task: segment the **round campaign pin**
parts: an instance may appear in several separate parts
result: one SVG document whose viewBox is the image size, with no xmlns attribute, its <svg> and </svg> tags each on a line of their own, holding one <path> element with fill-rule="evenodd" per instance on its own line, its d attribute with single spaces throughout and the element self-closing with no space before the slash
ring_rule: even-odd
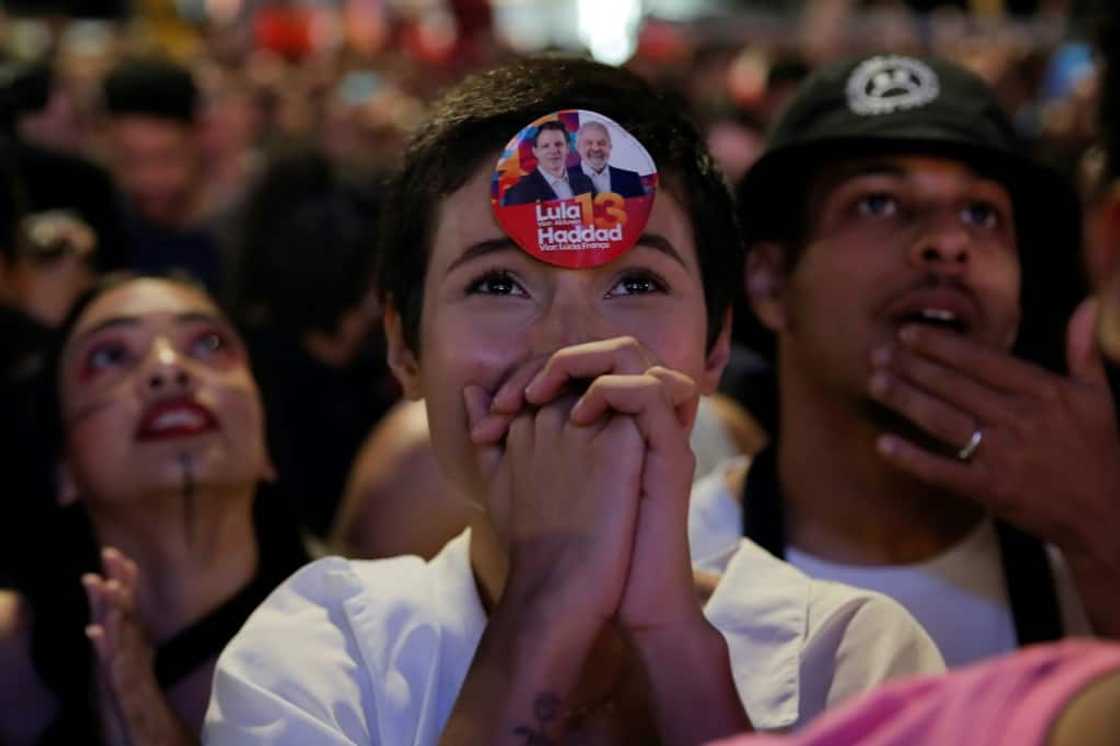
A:
<svg viewBox="0 0 1120 746">
<path fill-rule="evenodd" d="M 518 132 L 507 144 L 500 157 L 491 182 L 491 205 L 498 224 L 526 253 L 549 264 L 570 268 L 592 268 L 608 263 L 632 247 L 642 234 L 650 214 L 658 182 L 657 166 L 643 145 L 613 120 L 596 112 L 572 109 L 559 111 L 539 118 Z"/>
</svg>

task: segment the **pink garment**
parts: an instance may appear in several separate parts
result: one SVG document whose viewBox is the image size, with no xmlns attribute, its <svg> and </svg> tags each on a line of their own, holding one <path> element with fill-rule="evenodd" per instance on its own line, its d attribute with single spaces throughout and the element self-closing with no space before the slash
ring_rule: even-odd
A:
<svg viewBox="0 0 1120 746">
<path fill-rule="evenodd" d="M 1053 722 L 1072 698 L 1094 680 L 1120 669 L 1120 644 L 1071 639 L 1056 643 L 1025 648 L 1015 653 L 958 669 L 942 676 L 922 677 L 890 684 L 822 716 L 801 731 L 787 736 L 747 735 L 721 741 L 710 746 L 938 746 L 1043 746 Z"/>
</svg>

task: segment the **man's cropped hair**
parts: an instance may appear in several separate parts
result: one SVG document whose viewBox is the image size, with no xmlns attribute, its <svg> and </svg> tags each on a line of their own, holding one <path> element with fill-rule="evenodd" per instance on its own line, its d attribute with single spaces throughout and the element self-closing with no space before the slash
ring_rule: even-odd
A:
<svg viewBox="0 0 1120 746">
<path fill-rule="evenodd" d="M 107 75 L 103 84 L 104 104 L 109 115 L 113 117 L 136 115 L 166 119 L 189 124 L 195 121 L 199 96 L 197 87 L 189 70 L 170 60 L 161 58 L 125 59 Z"/>
<path fill-rule="evenodd" d="M 545 131 L 552 130 L 559 131 L 567 140 L 569 132 L 562 122 L 556 121 L 546 121 L 538 126 L 532 138 L 534 148 L 539 145 L 539 136 Z"/>
</svg>

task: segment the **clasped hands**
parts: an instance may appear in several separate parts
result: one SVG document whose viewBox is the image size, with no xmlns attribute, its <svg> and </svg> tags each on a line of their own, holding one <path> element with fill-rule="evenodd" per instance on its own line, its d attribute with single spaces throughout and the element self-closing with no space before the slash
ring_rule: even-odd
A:
<svg viewBox="0 0 1120 746">
<path fill-rule="evenodd" d="M 589 619 L 600 625 L 614 620 L 630 636 L 669 631 L 702 619 L 693 589 L 687 541 L 687 510 L 695 462 L 688 440 L 698 401 L 697 385 L 687 375 L 658 365 L 647 350 L 633 338 L 622 337 L 566 347 L 544 359 L 529 361 L 513 372 L 492 395 L 479 385 L 469 386 L 463 391 L 469 426 L 489 492 L 487 506 L 498 532 L 508 546 L 510 570 L 503 598 L 512 595 L 520 603 L 544 605 L 570 619 Z"/>
</svg>

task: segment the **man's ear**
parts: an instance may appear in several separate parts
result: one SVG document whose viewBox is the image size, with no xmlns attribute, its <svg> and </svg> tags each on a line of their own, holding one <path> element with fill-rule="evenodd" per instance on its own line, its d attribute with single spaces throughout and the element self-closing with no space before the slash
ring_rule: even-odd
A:
<svg viewBox="0 0 1120 746">
<path fill-rule="evenodd" d="M 755 314 L 766 327 L 775 333 L 786 327 L 786 315 L 784 301 L 784 293 L 786 276 L 785 251 L 779 244 L 772 242 L 760 242 L 751 247 L 746 260 L 745 283 L 748 299 Z"/>
<path fill-rule="evenodd" d="M 724 315 L 721 330 L 708 351 L 706 357 L 703 378 L 699 383 L 702 394 L 707 395 L 716 391 L 721 377 L 730 357 L 730 342 L 733 318 L 732 310 L 729 306 Z"/>
<path fill-rule="evenodd" d="M 79 491 L 75 482 L 72 471 L 67 462 L 61 461 L 56 466 L 56 501 L 60 507 L 65 507 L 75 503 L 79 500 Z"/>
<path fill-rule="evenodd" d="M 388 365 L 402 388 L 405 396 L 411 400 L 423 399 L 420 381 L 420 369 L 417 356 L 405 340 L 401 317 L 393 301 L 386 304 L 383 316 L 383 321 L 387 344 Z"/>
</svg>

